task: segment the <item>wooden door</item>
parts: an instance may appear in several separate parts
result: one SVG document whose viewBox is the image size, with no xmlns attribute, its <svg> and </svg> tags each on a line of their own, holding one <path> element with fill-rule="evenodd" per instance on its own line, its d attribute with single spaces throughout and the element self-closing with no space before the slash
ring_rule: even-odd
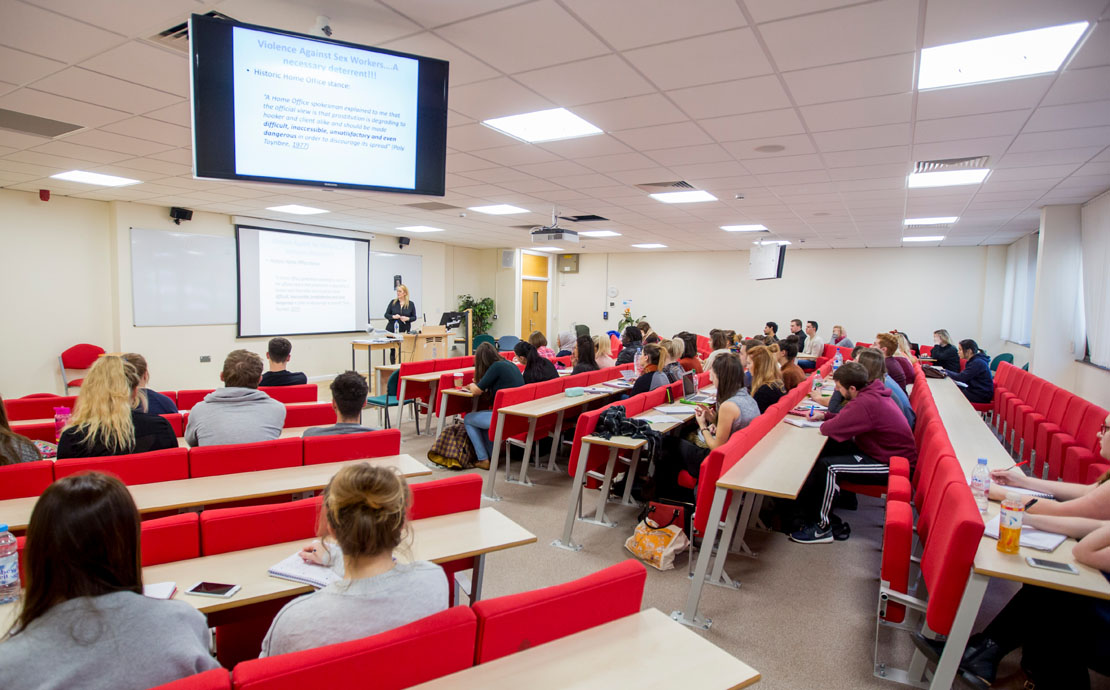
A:
<svg viewBox="0 0 1110 690">
<path fill-rule="evenodd" d="M 521 322 L 521 338 L 526 340 L 531 333 L 536 330 L 544 331 L 550 342 L 552 338 L 546 333 L 547 323 L 547 281 L 543 280 L 522 279 L 521 286 L 522 311 Z"/>
</svg>

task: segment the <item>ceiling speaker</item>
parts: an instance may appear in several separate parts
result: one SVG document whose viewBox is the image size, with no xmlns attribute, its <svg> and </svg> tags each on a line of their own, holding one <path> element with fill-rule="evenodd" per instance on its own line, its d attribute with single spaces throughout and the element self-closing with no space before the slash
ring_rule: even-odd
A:
<svg viewBox="0 0 1110 690">
<path fill-rule="evenodd" d="M 515 250 L 501 250 L 501 267 L 504 269 L 512 269 L 515 265 L 515 258 L 516 254 Z"/>
</svg>

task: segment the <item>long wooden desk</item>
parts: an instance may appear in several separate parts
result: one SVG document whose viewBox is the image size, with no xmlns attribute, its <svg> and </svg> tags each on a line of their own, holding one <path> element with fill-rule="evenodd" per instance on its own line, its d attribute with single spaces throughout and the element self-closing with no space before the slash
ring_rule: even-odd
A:
<svg viewBox="0 0 1110 690">
<path fill-rule="evenodd" d="M 351 342 L 352 352 L 352 370 L 357 371 L 356 356 L 357 351 L 364 350 L 367 352 L 368 376 L 372 374 L 373 370 L 372 357 L 372 352 L 376 350 L 382 350 L 382 361 L 384 365 L 386 361 L 385 351 L 390 350 L 396 350 L 396 360 L 400 362 L 401 347 L 402 339 L 398 338 L 396 339 L 384 340 L 381 342 L 370 342 L 371 339 L 367 339 L 355 340 Z M 379 338 L 375 338 L 372 340 L 379 340 Z"/>
<path fill-rule="evenodd" d="M 301 549 L 309 540 L 302 540 L 174 562 L 143 568 L 143 583 L 175 582 L 178 590 L 173 598 L 185 601 L 209 616 L 209 626 L 217 625 L 210 614 L 267 601 L 312 592 L 313 587 L 268 575 L 268 569 Z M 473 581 L 473 600 L 480 598 L 485 554 L 536 542 L 536 536 L 492 508 L 475 510 L 411 521 L 411 549 L 403 545 L 394 553 L 399 562 L 426 560 L 439 563 L 473 557 L 477 559 Z M 189 595 L 183 592 L 200 580 L 242 585 L 241 590 L 228 599 Z M 0 630 L 5 630 L 18 611 L 18 604 L 0 605 Z"/>
<path fill-rule="evenodd" d="M 374 382 L 376 382 L 376 386 L 373 391 L 375 395 L 385 395 L 387 392 L 387 379 L 383 379 L 383 375 L 390 374 L 400 370 L 400 363 L 387 364 L 383 364 L 372 367 Z M 370 383 L 370 378 L 368 375 L 368 386 Z"/>
<path fill-rule="evenodd" d="M 314 428 L 318 426 L 330 426 L 325 424 L 325 425 L 290 427 L 283 428 L 278 437 L 284 439 L 284 438 L 301 437 L 305 431 L 310 428 Z M 187 442 L 184 436 L 182 436 L 177 438 L 179 447 L 186 448 L 190 447 Z"/>
<path fill-rule="evenodd" d="M 473 366 L 453 368 L 404 376 L 400 378 L 397 397 L 397 428 L 401 429 L 403 402 L 406 398 L 406 384 L 410 381 L 414 383 L 425 383 L 430 386 L 429 409 L 427 426 L 430 430 L 431 425 L 430 420 L 432 416 L 433 405 L 437 392 L 439 380 L 444 373 L 463 373 L 473 371 Z"/>
<path fill-rule="evenodd" d="M 1110 584 L 1099 571 L 1076 562 L 1072 551 L 1077 542 L 1069 538 L 1051 554 L 1022 547 L 1015 556 L 997 551 L 997 541 L 985 536 L 981 540 L 967 584 L 930 687 L 937 690 L 950 687 L 991 578 L 996 578 L 1104 599 L 1110 599 Z M 987 425 L 950 379 L 928 379 L 929 384 L 943 424 L 958 458 L 968 477 L 979 457 L 987 457 L 990 469 L 1004 469 L 1015 466 L 1012 459 Z M 1070 563 L 1079 569 L 1079 576 L 1030 567 L 1024 559 L 1031 556 Z M 925 669 L 921 652 L 915 652 L 915 659 L 910 668 L 916 671 Z M 999 512 L 999 504 L 991 501 L 986 518 L 991 518 Z"/>
<path fill-rule="evenodd" d="M 141 513 L 190 508 L 248 499 L 285 495 L 322 489 L 336 472 L 344 466 L 364 462 L 377 466 L 395 468 L 406 477 L 425 476 L 433 473 L 429 468 L 407 454 L 371 458 L 195 478 L 136 485 L 127 487 Z M 26 529 L 37 497 L 27 497 L 0 501 L 0 519 L 14 529 Z"/>
<path fill-rule="evenodd" d="M 647 609 L 636 614 L 531 648 L 416 686 L 419 690 L 514 690 L 525 687 L 531 690 L 584 690 L 588 688 L 635 688 L 666 690 L 683 687 L 710 690 L 732 690 L 751 686 L 762 678 L 758 672 L 705 639 L 673 622 L 657 609 Z"/>
</svg>

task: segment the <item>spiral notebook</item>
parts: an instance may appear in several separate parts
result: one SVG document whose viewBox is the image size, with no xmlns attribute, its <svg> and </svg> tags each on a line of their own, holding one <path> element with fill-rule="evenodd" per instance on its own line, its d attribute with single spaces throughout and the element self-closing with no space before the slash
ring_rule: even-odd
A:
<svg viewBox="0 0 1110 690">
<path fill-rule="evenodd" d="M 300 555 L 295 553 L 272 567 L 268 571 L 269 575 L 320 588 L 343 578 L 327 567 L 304 562 Z"/>
<path fill-rule="evenodd" d="M 1048 552 L 1053 551 L 1066 540 L 1066 536 L 1059 534 L 1039 530 L 1023 524 L 1019 542 L 1020 546 Z M 984 532 L 985 536 L 995 539 L 999 539 L 1000 527 L 1000 516 L 996 515 L 986 523 Z"/>
</svg>

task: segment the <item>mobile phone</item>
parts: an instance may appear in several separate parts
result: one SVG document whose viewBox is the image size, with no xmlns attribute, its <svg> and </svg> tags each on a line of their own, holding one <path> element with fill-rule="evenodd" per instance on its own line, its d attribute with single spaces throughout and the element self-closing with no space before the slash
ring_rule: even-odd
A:
<svg viewBox="0 0 1110 690">
<path fill-rule="evenodd" d="M 198 582 L 186 590 L 186 594 L 224 598 L 230 598 L 241 589 L 241 585 L 228 584 L 208 582 Z"/>
<path fill-rule="evenodd" d="M 1060 572 L 1078 575 L 1079 571 L 1074 565 L 1030 556 L 1025 559 L 1030 566 Z"/>
</svg>

